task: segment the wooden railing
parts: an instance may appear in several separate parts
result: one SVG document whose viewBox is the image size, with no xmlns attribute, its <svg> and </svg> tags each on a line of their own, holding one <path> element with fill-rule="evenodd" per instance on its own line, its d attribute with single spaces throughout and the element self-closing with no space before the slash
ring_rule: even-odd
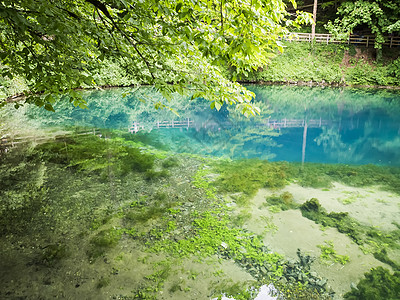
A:
<svg viewBox="0 0 400 300">
<path fill-rule="evenodd" d="M 328 125 L 330 123 L 326 120 L 321 119 L 323 118 L 317 119 L 306 120 L 302 119 L 289 119 L 283 118 L 285 119 L 278 120 L 274 120 L 268 119 L 266 123 L 262 124 L 272 128 L 278 129 L 281 128 L 287 128 L 291 127 L 294 128 L 299 128 L 304 127 L 306 123 L 308 127 L 314 127 L 316 128 Z"/>
<path fill-rule="evenodd" d="M 329 125 L 329 121 L 321 119 L 323 118 L 317 119 L 308 120 L 300 119 L 285 119 L 267 119 L 260 123 L 254 126 L 261 127 L 267 126 L 272 129 L 276 129 L 293 127 L 297 128 L 304 127 L 307 122 L 307 127 L 320 127 L 324 126 Z M 184 128 L 188 129 L 194 127 L 194 121 L 189 119 L 182 120 L 162 121 L 155 122 L 153 125 L 150 125 L 151 129 L 172 128 Z M 130 133 L 136 133 L 141 130 L 144 130 L 146 127 L 143 123 L 135 121 L 129 129 Z M 222 128 L 230 127 L 235 126 L 231 123 L 218 123 Z M 208 125 L 214 126 L 216 123 L 209 124 L 204 123 L 199 127 L 208 128 Z"/>
<path fill-rule="evenodd" d="M 162 121 L 158 121 L 154 124 L 153 128 L 155 129 L 166 128 L 188 128 L 193 127 L 194 122 L 188 118 L 189 119 L 180 120 Z M 145 128 L 145 126 L 139 122 L 134 121 L 132 125 L 129 130 L 131 133 L 135 133 Z"/>
<path fill-rule="evenodd" d="M 30 143 L 39 144 L 45 143 L 51 141 L 60 141 L 66 138 L 71 136 L 92 135 L 99 135 L 101 134 L 100 130 L 96 129 L 92 129 L 88 130 L 83 130 L 73 133 L 69 133 L 54 135 L 48 134 L 50 135 L 20 135 L 16 134 L 4 136 L 0 138 L 0 153 L 7 153 L 10 148 Z"/>
<path fill-rule="evenodd" d="M 373 48 L 375 41 L 375 37 L 371 35 L 355 35 L 357 34 L 350 35 L 349 39 L 345 40 L 335 40 L 331 34 L 315 34 L 314 38 L 315 42 L 328 44 L 331 43 L 344 43 L 358 45 L 363 45 L 367 47 L 372 46 Z M 283 40 L 292 41 L 297 41 L 312 42 L 312 33 L 291 33 Z M 383 45 L 391 48 L 400 46 L 400 37 L 390 36 L 386 36 Z"/>
</svg>

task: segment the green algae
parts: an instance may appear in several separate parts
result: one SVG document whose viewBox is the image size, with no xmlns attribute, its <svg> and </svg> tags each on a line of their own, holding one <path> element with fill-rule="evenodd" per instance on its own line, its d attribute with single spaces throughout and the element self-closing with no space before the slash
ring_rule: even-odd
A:
<svg viewBox="0 0 400 300">
<path fill-rule="evenodd" d="M 278 208 L 274 210 L 274 212 L 285 211 L 285 210 L 294 209 L 298 208 L 298 204 L 294 202 L 294 198 L 292 194 L 288 192 L 285 192 L 279 195 L 274 194 L 270 196 L 266 197 L 266 204 L 269 206 Z"/>
<path fill-rule="evenodd" d="M 335 212 L 327 213 L 316 198 L 312 198 L 301 205 L 300 208 L 303 216 L 325 227 L 330 227 L 337 228 L 338 231 L 347 235 L 365 252 L 372 252 L 376 258 L 383 262 L 389 264 L 397 270 L 399 266 L 388 258 L 386 251 L 387 248 L 399 249 L 400 230 L 398 229 L 388 232 L 381 231 L 374 227 L 361 224 L 349 216 L 347 212 Z"/>
<path fill-rule="evenodd" d="M 247 160 L 229 161 L 215 162 L 213 165 L 213 170 L 220 175 L 213 184 L 217 188 L 220 193 L 241 193 L 243 198 L 247 200 L 255 195 L 260 188 L 269 188 L 274 189 L 283 187 L 291 182 L 295 182 L 302 186 L 307 187 L 320 188 L 325 190 L 331 188 L 333 182 L 340 182 L 349 186 L 362 187 L 376 185 L 398 194 L 400 194 L 400 168 L 394 167 L 387 167 L 371 165 L 362 165 L 358 166 L 309 163 L 303 164 L 298 163 L 276 162 L 269 162 L 256 159 L 249 159 Z"/>
<path fill-rule="evenodd" d="M 51 244 L 44 247 L 43 252 L 40 259 L 40 263 L 41 263 L 47 266 L 52 267 L 63 259 L 64 259 L 69 256 L 69 253 L 65 244 L 57 243 L 55 244 Z"/>
<path fill-rule="evenodd" d="M 270 163 L 256 159 L 250 159 L 248 160 L 244 160 L 224 162 L 218 162 L 213 166 L 213 170 L 220 175 L 213 184 L 220 193 L 242 193 L 243 200 L 247 200 L 255 195 L 260 188 L 283 188 L 288 182 L 288 176 L 287 172 L 288 168 L 288 163 Z"/>
<path fill-rule="evenodd" d="M 88 255 L 90 260 L 92 261 L 106 253 L 106 251 L 116 246 L 122 235 L 122 231 L 114 228 L 108 228 L 110 229 L 105 229 L 98 232 L 90 241 L 90 247 L 88 251 Z"/>
<path fill-rule="evenodd" d="M 114 176 L 121 176 L 125 175 L 129 172 L 144 172 L 153 168 L 154 164 L 154 157 L 148 154 L 142 153 L 140 149 L 124 145 L 119 139 L 105 139 L 92 135 L 87 135 L 83 136 L 75 136 L 67 137 L 61 141 L 39 145 L 35 149 L 42 152 L 41 159 L 53 163 L 64 165 L 69 168 L 72 168 L 87 173 L 95 172 L 107 176 L 112 172 Z"/>
<path fill-rule="evenodd" d="M 321 251 L 321 253 L 320 257 L 322 261 L 329 262 L 338 262 L 344 265 L 349 262 L 350 258 L 346 255 L 342 255 L 338 254 L 334 248 L 334 246 L 333 241 L 325 241 L 323 245 L 317 245 L 318 249 L 319 247 Z"/>
<path fill-rule="evenodd" d="M 357 300 L 370 300 L 381 299 L 394 300 L 400 298 L 400 272 L 396 272 L 392 273 L 387 269 L 380 267 L 371 269 L 371 271 L 364 274 L 365 278 L 361 279 L 356 288 L 352 288 L 352 290 L 344 295 L 344 299 Z"/>
</svg>

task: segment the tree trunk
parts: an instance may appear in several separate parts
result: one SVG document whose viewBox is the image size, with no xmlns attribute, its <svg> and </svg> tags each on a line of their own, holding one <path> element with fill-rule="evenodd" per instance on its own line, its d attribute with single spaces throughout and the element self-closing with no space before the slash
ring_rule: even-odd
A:
<svg viewBox="0 0 400 300">
<path fill-rule="evenodd" d="M 312 36 L 311 37 L 313 41 L 315 37 L 315 30 L 316 22 L 317 8 L 318 0 L 314 0 L 313 11 L 313 17 L 312 32 Z"/>
</svg>

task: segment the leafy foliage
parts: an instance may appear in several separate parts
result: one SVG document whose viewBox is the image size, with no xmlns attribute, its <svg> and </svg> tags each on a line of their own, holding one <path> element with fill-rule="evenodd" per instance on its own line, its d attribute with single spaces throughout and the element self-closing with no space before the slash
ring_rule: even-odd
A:
<svg viewBox="0 0 400 300">
<path fill-rule="evenodd" d="M 354 32 L 359 25 L 366 25 L 375 36 L 375 48 L 381 49 L 384 42 L 384 33 L 398 30 L 397 29 L 397 23 L 399 18 L 400 4 L 398 1 L 390 1 L 360 0 L 358 1 L 344 1 L 338 9 L 337 12 L 340 17 L 335 20 L 334 23 L 330 22 L 328 23 L 327 28 L 331 31 L 350 34 Z"/>
<path fill-rule="evenodd" d="M 313 82 L 336 85 L 375 85 L 384 86 L 399 85 L 398 75 L 399 71 L 397 59 L 397 51 L 385 51 L 384 56 L 384 61 L 378 62 L 374 60 L 368 61 L 364 59 L 352 58 L 349 65 L 344 64 L 345 54 L 350 54 L 355 51 L 354 46 L 350 45 L 331 44 L 327 45 L 319 43 L 312 46 L 308 43 L 300 42 L 284 42 L 285 47 L 285 51 L 279 54 L 274 58 L 265 66 L 255 71 L 249 73 L 244 79 L 252 82 L 303 83 L 312 81 Z"/>
<path fill-rule="evenodd" d="M 259 0 L 250 2 L 241 0 L 229 1 L 158 1 L 154 0 L 138 1 L 125 1 L 77 0 L 66 2 L 57 2 L 25 0 L 18 1 L 8 0 L 0 4 L 1 75 L 10 79 L 18 75 L 26 79 L 28 86 L 25 94 L 41 96 L 26 99 L 48 110 L 52 110 L 58 94 L 68 92 L 75 106 L 86 107 L 86 102 L 74 89 L 83 86 L 95 86 L 96 74 L 110 62 L 120 64 L 132 81 L 154 85 L 168 99 L 173 92 L 183 94 L 192 93 L 194 98 L 201 97 L 210 100 L 212 108 L 220 109 L 224 103 L 237 105 L 243 114 L 255 114 L 258 110 L 249 103 L 254 95 L 238 84 L 227 80 L 221 73 L 219 66 L 227 64 L 235 69 L 235 74 L 244 73 L 266 64 L 274 49 L 282 49 L 278 38 L 287 32 L 283 25 L 296 26 L 301 23 L 311 21 L 308 14 L 300 13 L 290 21 L 282 0 L 267 1 Z"/>
</svg>

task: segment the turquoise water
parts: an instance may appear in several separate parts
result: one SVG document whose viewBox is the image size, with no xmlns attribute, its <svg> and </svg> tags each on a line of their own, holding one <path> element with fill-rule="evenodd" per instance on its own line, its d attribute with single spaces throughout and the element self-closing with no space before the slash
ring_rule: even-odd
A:
<svg viewBox="0 0 400 300">
<path fill-rule="evenodd" d="M 275 161 L 334 163 L 347 164 L 372 164 L 392 166 L 400 166 L 400 153 L 398 149 L 400 145 L 400 93 L 395 91 L 364 89 L 276 86 L 248 86 L 256 95 L 256 103 L 262 110 L 261 116 L 247 119 L 239 114 L 231 107 L 223 107 L 220 111 L 210 110 L 207 101 L 202 100 L 190 101 L 183 97 L 177 97 L 166 105 L 177 112 L 178 116 L 168 109 L 154 110 L 153 105 L 163 98 L 150 88 L 143 88 L 129 94 L 129 90 L 122 89 L 88 92 L 89 110 L 72 109 L 59 106 L 56 114 L 49 113 L 44 116 L 42 111 L 32 114 L 32 118 L 45 118 L 47 125 L 72 125 L 129 130 L 139 138 L 147 140 L 160 147 L 174 151 L 233 158 L 260 158 Z M 159 128 L 164 125 L 169 128 Z"/>
<path fill-rule="evenodd" d="M 340 299 L 373 268 L 383 266 L 388 273 L 400 269 L 399 236 L 400 182 L 399 161 L 400 94 L 394 91 L 276 86 L 248 86 L 257 94 L 256 103 L 262 110 L 261 116 L 246 119 L 231 107 L 223 107 L 220 111 L 210 110 L 209 103 L 201 99 L 191 101 L 185 97 L 176 97 L 168 103 L 151 88 L 109 90 L 85 92 L 90 110 L 73 109 L 67 101 L 56 106 L 57 114 L 28 106 L 17 111 L 10 107 L 0 111 L 0 130 L 2 142 L 12 136 L 17 143 L 0 152 L 0 299 L 46 299 L 55 298 L 78 299 L 213 299 L 222 295 L 231 295 L 238 299 L 253 299 L 260 285 L 272 283 L 303 299 Z M 376 279 L 383 295 L 389 291 L 398 299 L 397 276 L 385 274 L 393 281 Z M 304 215 L 302 208 L 312 198 L 320 205 L 314 215 Z M 254 157 L 274 161 L 306 162 L 292 164 L 238 159 Z M 159 110 L 153 108 L 160 102 L 169 107 Z M 389 167 L 352 165 L 375 164 Z M 234 158 L 221 161 L 213 157 Z M 321 162 L 327 164 L 307 164 L 307 162 Z"/>
</svg>

